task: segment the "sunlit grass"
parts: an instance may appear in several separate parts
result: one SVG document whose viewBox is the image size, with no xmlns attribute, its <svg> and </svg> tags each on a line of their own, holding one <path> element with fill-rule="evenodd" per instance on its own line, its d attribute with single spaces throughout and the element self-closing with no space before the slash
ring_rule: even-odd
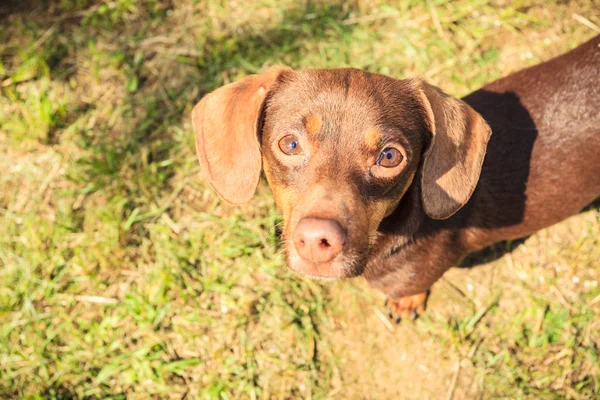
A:
<svg viewBox="0 0 600 400">
<path fill-rule="evenodd" d="M 594 208 L 573 222 L 536 236 L 508 257 L 471 271 L 452 271 L 448 278 L 465 296 L 443 283 L 435 286 L 428 314 L 415 323 L 391 328 L 378 317 L 380 298 L 359 282 L 324 285 L 299 278 L 285 268 L 279 241 L 279 217 L 264 182 L 250 204 L 236 208 L 223 204 L 202 180 L 195 156 L 189 117 L 193 105 L 207 92 L 243 76 L 281 63 L 295 68 L 352 66 L 399 77 L 419 75 L 458 97 L 495 78 L 565 51 L 595 34 L 571 15 L 575 13 L 597 25 L 600 19 L 591 2 L 499 1 L 475 0 L 441 1 L 239 1 L 65 0 L 17 5 L 0 20 L 0 339 L 0 398 L 134 397 L 213 398 L 424 398 L 445 398 L 452 383 L 454 361 L 461 365 L 455 380 L 455 399 L 472 392 L 487 398 L 594 398 L 599 396 L 599 331 L 600 217 Z M 472 281 L 481 291 L 470 292 L 461 284 Z M 499 270 L 493 284 L 482 274 Z"/>
</svg>

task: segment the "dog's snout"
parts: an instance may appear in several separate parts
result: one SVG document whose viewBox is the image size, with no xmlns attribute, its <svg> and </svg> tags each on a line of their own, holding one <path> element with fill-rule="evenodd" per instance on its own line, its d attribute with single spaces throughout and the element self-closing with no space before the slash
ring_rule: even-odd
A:
<svg viewBox="0 0 600 400">
<path fill-rule="evenodd" d="M 298 253 L 303 260 L 315 263 L 324 263 L 332 260 L 335 256 L 341 252 L 345 243 L 346 237 L 342 227 L 337 221 L 329 219 L 322 219 L 305 217 L 301 219 L 296 226 L 293 236 L 294 244 Z"/>
</svg>

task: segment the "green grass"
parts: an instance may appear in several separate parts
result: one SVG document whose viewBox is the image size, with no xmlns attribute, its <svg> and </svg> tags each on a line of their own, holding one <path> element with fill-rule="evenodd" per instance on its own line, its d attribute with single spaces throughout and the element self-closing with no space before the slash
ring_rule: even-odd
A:
<svg viewBox="0 0 600 400">
<path fill-rule="evenodd" d="M 0 318 L 0 398 L 199 398 L 203 399 L 272 398 L 446 398 L 450 387 L 455 398 L 597 398 L 600 394 L 600 261 L 600 215 L 596 209 L 533 237 L 511 255 L 473 270 L 455 270 L 434 289 L 429 311 L 421 320 L 391 329 L 378 318 L 379 297 L 359 281 L 329 285 L 303 280 L 286 270 L 278 235 L 280 219 L 264 182 L 252 203 L 236 208 L 222 203 L 203 181 L 195 157 L 189 116 L 193 106 L 208 90 L 279 63 L 296 68 L 353 66 L 398 77 L 419 75 L 458 97 L 506 73 L 559 54 L 595 34 L 573 14 L 600 25 L 598 10 L 591 1 L 550 2 L 535 0 L 509 2 L 484 0 L 380 1 L 281 1 L 49 0 L 41 2 L 12 2 L 0 7 Z"/>
</svg>

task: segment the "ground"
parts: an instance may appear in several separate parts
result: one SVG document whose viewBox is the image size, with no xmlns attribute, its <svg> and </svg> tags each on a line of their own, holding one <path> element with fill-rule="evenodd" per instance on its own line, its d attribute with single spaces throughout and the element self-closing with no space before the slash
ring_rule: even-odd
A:
<svg viewBox="0 0 600 400">
<path fill-rule="evenodd" d="M 0 4 L 0 224 L 0 398 L 145 398 L 254 399 L 323 398 L 376 399 L 554 398 L 591 399 L 600 397 L 600 215 L 597 205 L 518 244 L 502 244 L 491 251 L 491 261 L 449 271 L 433 288 L 427 311 L 418 320 L 392 324 L 384 314 L 383 297 L 358 279 L 328 285 L 304 280 L 286 269 L 278 236 L 279 216 L 264 181 L 251 203 L 236 208 L 222 203 L 205 182 L 195 159 L 190 112 L 203 94 L 237 78 L 283 63 L 295 68 L 352 66 L 397 77 L 420 76 L 458 97 L 491 80 L 559 54 L 600 33 L 600 6 L 592 1 L 499 0 L 355 1 L 69 0 L 10 1 Z"/>
</svg>

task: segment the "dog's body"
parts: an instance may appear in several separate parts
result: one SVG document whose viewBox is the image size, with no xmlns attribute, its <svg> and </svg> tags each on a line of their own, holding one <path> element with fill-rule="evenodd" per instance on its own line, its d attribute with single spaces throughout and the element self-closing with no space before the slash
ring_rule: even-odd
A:
<svg viewBox="0 0 600 400">
<path fill-rule="evenodd" d="M 434 220 L 426 217 L 414 196 L 407 196 L 402 200 L 411 211 L 387 219 L 383 225 L 391 232 L 380 239 L 378 263 L 367 269 L 366 277 L 370 284 L 395 299 L 424 292 L 449 268 L 458 264 L 465 255 L 500 241 L 524 237 L 573 215 L 600 196 L 600 47 L 600 39 L 595 39 L 562 56 L 524 70 L 494 82 L 467 96 L 463 100 L 481 114 L 491 127 L 493 133 L 489 142 L 478 186 L 468 203 L 454 215 L 444 220 Z M 405 307 L 391 304 L 397 313 Z"/>
<path fill-rule="evenodd" d="M 352 69 L 294 71 L 278 69 L 228 85 L 208 96 L 195 108 L 193 116 L 199 159 L 211 184 L 226 200 L 237 203 L 250 199 L 260 176 L 261 160 L 276 202 L 283 211 L 287 261 L 291 268 L 312 277 L 337 278 L 363 275 L 373 287 L 385 292 L 394 313 L 405 317 L 422 310 L 428 289 L 447 269 L 458 264 L 465 255 L 499 241 L 523 237 L 574 214 L 600 195 L 600 35 L 563 56 L 524 70 L 490 84 L 459 101 L 430 86 L 417 80 L 401 81 Z"/>
</svg>

